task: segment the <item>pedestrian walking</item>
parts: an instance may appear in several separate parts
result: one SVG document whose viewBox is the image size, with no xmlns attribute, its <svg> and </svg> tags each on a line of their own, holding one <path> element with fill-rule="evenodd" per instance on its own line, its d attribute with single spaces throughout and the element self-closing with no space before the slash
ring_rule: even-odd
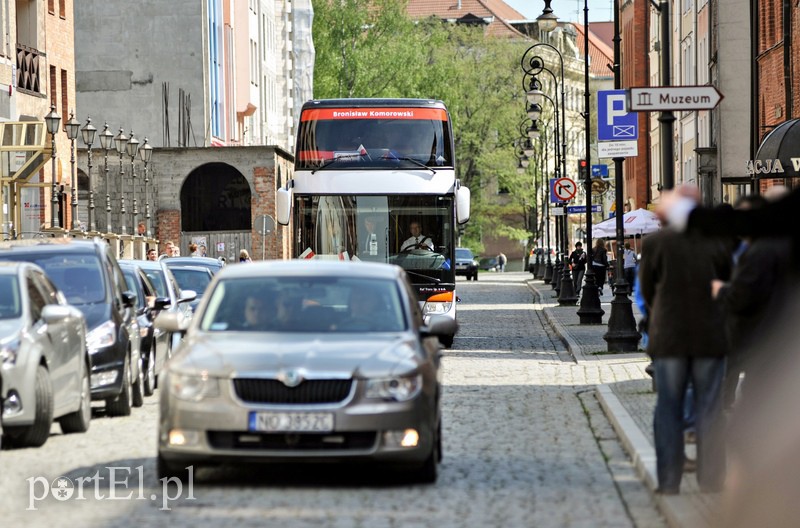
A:
<svg viewBox="0 0 800 528">
<path fill-rule="evenodd" d="M 577 295 L 580 291 L 580 287 L 582 283 L 586 268 L 587 256 L 582 247 L 582 242 L 579 241 L 575 243 L 575 250 L 569 255 L 569 262 L 571 266 L 573 275 L 572 277 L 574 291 Z"/>
<path fill-rule="evenodd" d="M 643 242 L 639 279 L 648 314 L 648 352 L 653 360 L 657 399 L 654 415 L 654 432 L 657 460 L 658 492 L 665 494 L 679 494 L 685 461 L 684 410 L 688 383 L 693 386 L 697 444 L 697 479 L 702 492 L 720 492 L 724 484 L 725 452 L 721 408 L 721 389 L 727 344 L 722 328 L 723 314 L 720 306 L 712 300 L 710 284 L 713 279 L 727 280 L 730 274 L 731 262 L 729 248 L 722 241 L 695 236 L 685 236 L 668 229 L 648 236 Z"/>
<path fill-rule="evenodd" d="M 633 283 L 634 283 L 636 275 L 636 268 L 638 260 L 635 252 L 631 248 L 630 243 L 624 243 L 623 260 L 623 275 L 630 288 Z"/>
<path fill-rule="evenodd" d="M 607 273 L 608 263 L 608 253 L 605 242 L 601 239 L 597 239 L 595 245 L 592 250 L 592 264 L 598 288 L 599 294 L 603 295 L 604 286 Z"/>
<path fill-rule="evenodd" d="M 500 272 L 504 272 L 507 261 L 505 254 L 501 252 L 502 253 L 499 253 L 497 257 L 498 267 L 498 271 Z"/>
</svg>

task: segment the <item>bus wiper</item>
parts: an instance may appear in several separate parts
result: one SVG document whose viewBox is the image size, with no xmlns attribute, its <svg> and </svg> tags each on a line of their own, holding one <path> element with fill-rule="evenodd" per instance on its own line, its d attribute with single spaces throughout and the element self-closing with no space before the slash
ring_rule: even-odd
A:
<svg viewBox="0 0 800 528">
<path fill-rule="evenodd" d="M 413 275 L 417 277 L 423 278 L 429 281 L 437 284 L 441 283 L 441 280 L 435 277 L 433 277 L 422 274 L 409 270 L 405 270 L 407 274 Z"/>
<path fill-rule="evenodd" d="M 407 157 L 398 157 L 395 159 L 402 160 L 410 161 L 413 163 L 425 169 L 429 170 L 433 173 L 431 174 L 436 174 L 436 171 L 432 168 L 423 163 L 416 159 Z"/>
<path fill-rule="evenodd" d="M 314 174 L 317 171 L 324 169 L 343 159 L 349 159 L 349 157 L 343 156 L 338 156 L 340 157 L 335 157 L 327 160 L 322 164 L 318 167 L 312 170 L 310 174 Z"/>
</svg>

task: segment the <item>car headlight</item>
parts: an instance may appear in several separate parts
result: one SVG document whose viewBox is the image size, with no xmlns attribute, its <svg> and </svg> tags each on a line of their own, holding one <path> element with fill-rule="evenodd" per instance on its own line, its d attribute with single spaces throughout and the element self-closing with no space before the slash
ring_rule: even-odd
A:
<svg viewBox="0 0 800 528">
<path fill-rule="evenodd" d="M 417 396 L 421 390 L 422 386 L 422 374 L 400 377 L 383 378 L 367 380 L 366 393 L 367 398 L 387 400 L 392 400 L 400 402 L 407 401 Z"/>
<path fill-rule="evenodd" d="M 14 365 L 16 362 L 21 342 L 18 338 L 0 343 L 0 364 L 5 364 Z"/>
<path fill-rule="evenodd" d="M 86 345 L 90 353 L 94 353 L 101 349 L 113 345 L 116 341 L 117 335 L 115 323 L 109 320 L 90 331 L 86 337 Z"/>
<path fill-rule="evenodd" d="M 169 375 L 169 388 L 172 395 L 179 399 L 196 402 L 198 402 L 206 398 L 215 397 L 220 395 L 218 379 L 210 376 L 205 372 L 194 374 L 187 374 L 171 372 Z"/>
</svg>

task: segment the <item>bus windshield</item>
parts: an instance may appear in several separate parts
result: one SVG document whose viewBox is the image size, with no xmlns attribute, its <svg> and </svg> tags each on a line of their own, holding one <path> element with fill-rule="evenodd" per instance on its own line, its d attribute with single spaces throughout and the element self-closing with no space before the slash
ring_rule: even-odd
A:
<svg viewBox="0 0 800 528">
<path fill-rule="evenodd" d="M 453 167 L 453 157 L 447 111 L 440 108 L 393 107 L 389 108 L 317 108 L 305 109 L 301 115 L 297 143 L 296 170 L 345 169 L 388 169 L 400 167 L 406 169 L 421 164 L 430 167 Z"/>
<path fill-rule="evenodd" d="M 425 195 L 400 195 L 376 196 L 340 195 L 304 196 L 296 196 L 295 210 L 295 225 L 301 226 L 295 246 L 298 258 L 313 258 L 339 260 L 358 260 L 393 263 L 409 271 L 413 282 L 426 282 L 453 281 L 453 197 Z"/>
</svg>

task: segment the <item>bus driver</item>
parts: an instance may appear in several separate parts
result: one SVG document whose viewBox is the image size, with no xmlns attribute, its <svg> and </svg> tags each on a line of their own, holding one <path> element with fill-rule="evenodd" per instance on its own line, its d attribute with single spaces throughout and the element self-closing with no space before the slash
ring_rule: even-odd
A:
<svg viewBox="0 0 800 528">
<path fill-rule="evenodd" d="M 412 236 L 405 240 L 401 246 L 400 252 L 415 250 L 413 249 L 423 249 L 433 251 L 434 247 L 433 241 L 428 237 L 421 233 L 421 227 L 419 221 L 412 221 L 410 224 L 410 231 Z"/>
</svg>

